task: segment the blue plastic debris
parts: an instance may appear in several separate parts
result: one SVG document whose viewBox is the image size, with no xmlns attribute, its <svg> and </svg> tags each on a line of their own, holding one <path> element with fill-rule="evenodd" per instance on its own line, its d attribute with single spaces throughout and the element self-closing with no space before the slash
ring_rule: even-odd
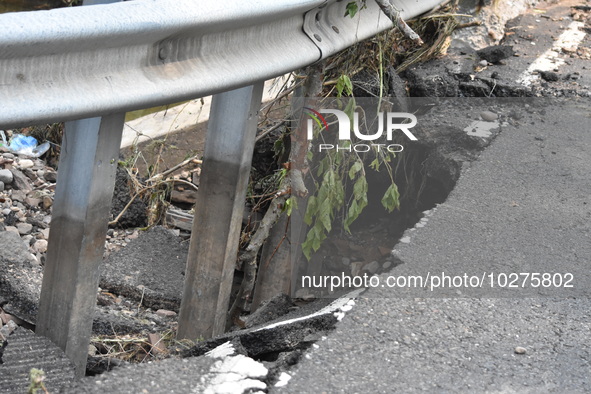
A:
<svg viewBox="0 0 591 394">
<path fill-rule="evenodd" d="M 1 138 L 2 137 L 3 145 L 7 147 L 11 152 L 32 157 L 39 157 L 45 153 L 49 149 L 50 145 L 50 142 L 45 142 L 38 146 L 38 141 L 34 137 L 30 136 L 26 136 L 21 134 L 14 134 L 9 143 L 7 143 L 5 133 L 0 129 Z"/>
</svg>

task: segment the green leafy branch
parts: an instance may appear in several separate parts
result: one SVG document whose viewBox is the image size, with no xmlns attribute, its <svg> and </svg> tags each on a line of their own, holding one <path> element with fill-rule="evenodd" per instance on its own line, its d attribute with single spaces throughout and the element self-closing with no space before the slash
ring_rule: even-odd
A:
<svg viewBox="0 0 591 394">
<path fill-rule="evenodd" d="M 313 150 L 309 152 L 309 161 L 316 163 L 312 173 L 316 192 L 309 197 L 304 221 L 310 228 L 302 245 L 302 250 L 308 261 L 313 252 L 317 251 L 333 228 L 335 219 L 341 214 L 342 223 L 344 230 L 350 233 L 350 227 L 368 205 L 368 184 L 366 176 L 366 161 L 371 163 L 367 166 L 376 172 L 385 167 L 390 177 L 391 183 L 381 199 L 382 205 L 389 213 L 400 207 L 400 195 L 394 180 L 391 162 L 395 154 L 386 150 L 373 146 L 371 150 L 362 156 L 356 152 L 348 150 L 353 141 L 340 141 L 334 137 L 335 141 L 328 141 L 323 129 L 317 126 L 314 132 L 315 138 L 313 143 L 331 143 L 340 148 L 327 151 L 323 157 L 314 157 Z M 354 97 L 345 100 L 341 97 L 338 101 L 351 121 L 357 108 Z M 337 83 L 337 93 L 339 97 L 344 93 L 351 94 L 352 86 L 348 77 L 340 79 Z"/>
</svg>

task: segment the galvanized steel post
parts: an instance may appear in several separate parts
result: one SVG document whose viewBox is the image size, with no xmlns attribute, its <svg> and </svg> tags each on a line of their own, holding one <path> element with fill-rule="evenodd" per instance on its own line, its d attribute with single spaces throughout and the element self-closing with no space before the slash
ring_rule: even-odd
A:
<svg viewBox="0 0 591 394">
<path fill-rule="evenodd" d="M 247 187 L 258 122 L 258 112 L 261 104 L 263 85 L 262 81 L 253 85 L 213 96 L 204 156 L 203 167 L 197 199 L 186 272 L 184 289 L 179 318 L 178 337 L 187 339 L 208 338 L 225 332 L 231 290 L 235 266 Z"/>
<path fill-rule="evenodd" d="M 108 222 L 125 113 L 105 117 L 80 120 L 66 123 L 59 164 L 58 178 L 52 215 L 52 220 L 37 320 L 36 333 L 47 337 L 62 348 L 75 365 L 77 376 L 84 376 L 99 281 L 99 267 L 102 261 Z"/>
</svg>

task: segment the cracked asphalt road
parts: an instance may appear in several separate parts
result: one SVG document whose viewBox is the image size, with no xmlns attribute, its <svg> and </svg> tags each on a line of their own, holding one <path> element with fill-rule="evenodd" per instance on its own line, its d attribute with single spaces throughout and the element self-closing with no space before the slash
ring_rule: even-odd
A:
<svg viewBox="0 0 591 394">
<path fill-rule="evenodd" d="M 367 290 L 359 299 L 356 306 L 318 348 L 310 351 L 292 372 L 294 377 L 280 392 L 352 393 L 359 392 L 484 392 L 497 393 L 586 392 L 591 390 L 591 309 L 589 264 L 591 260 L 591 178 L 588 171 L 591 160 L 591 135 L 588 125 L 590 99 L 568 103 L 551 100 L 552 105 L 540 108 L 546 120 L 505 128 L 487 150 L 466 170 L 448 199 L 429 217 L 425 227 L 407 231 L 410 243 L 397 246 L 397 255 L 404 263 L 389 273 L 380 275 L 380 283 L 385 284 L 388 276 L 407 277 L 445 272 L 449 277 L 465 275 L 524 273 L 573 273 L 573 288 L 535 287 L 530 280 L 525 287 L 492 289 L 489 282 L 475 289 L 460 287 L 405 289 L 378 287 Z M 516 354 L 517 347 L 525 348 L 525 354 Z"/>
<path fill-rule="evenodd" d="M 380 278 L 381 285 L 391 276 L 401 277 L 434 275 L 492 277 L 496 287 L 492 289 L 489 281 L 476 288 L 447 286 L 430 290 L 428 284 L 419 289 L 378 287 L 369 289 L 358 299 L 355 307 L 337 327 L 336 331 L 312 349 L 290 373 L 292 377 L 287 386 L 272 391 L 284 393 L 402 393 L 423 392 L 446 393 L 576 393 L 591 392 L 591 210 L 591 130 L 590 126 L 591 102 L 588 98 L 574 97 L 570 99 L 515 101 L 514 109 L 526 115 L 511 125 L 504 126 L 500 134 L 476 161 L 465 167 L 461 178 L 447 200 L 428 216 L 425 226 L 407 231 L 408 243 L 399 244 L 395 252 L 404 263 Z M 543 7 L 513 21 L 510 37 L 521 56 L 508 59 L 505 65 L 490 66 L 489 72 L 499 71 L 504 78 L 517 81 L 534 61 L 548 50 L 568 25 L 571 6 L 582 2 L 541 2 Z M 562 91 L 569 83 L 574 93 L 588 90 L 590 78 L 588 62 L 570 49 L 560 54 L 567 61 L 551 71 L 564 75 L 578 73 L 581 79 L 560 82 Z M 572 287 L 535 285 L 531 273 L 549 273 L 558 280 L 572 273 Z M 532 83 L 554 96 L 552 82 L 536 78 Z M 588 54 L 590 42 L 588 33 L 580 43 L 579 53 Z M 511 273 L 518 274 L 517 288 L 509 288 Z M 526 30 L 534 39 L 527 39 Z"/>
</svg>

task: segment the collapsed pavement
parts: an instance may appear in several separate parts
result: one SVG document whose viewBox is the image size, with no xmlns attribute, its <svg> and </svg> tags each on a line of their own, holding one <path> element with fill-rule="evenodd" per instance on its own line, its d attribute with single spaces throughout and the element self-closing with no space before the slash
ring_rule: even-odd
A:
<svg viewBox="0 0 591 394">
<path fill-rule="evenodd" d="M 534 96 L 538 95 L 561 96 L 567 95 L 584 96 L 588 95 L 588 80 L 583 76 L 574 79 L 572 74 L 566 79 L 567 74 L 556 77 L 552 73 L 545 76 L 544 72 L 557 73 L 553 71 L 545 71 L 538 73 L 540 77 L 530 86 L 525 87 L 517 82 L 523 70 L 514 78 L 513 72 L 516 68 L 510 67 L 510 62 L 520 59 L 514 54 L 531 53 L 529 49 L 525 51 L 524 47 L 513 47 L 513 55 L 503 45 L 500 50 L 501 57 L 508 56 L 500 60 L 493 49 L 479 53 L 475 50 L 463 53 L 459 51 L 444 60 L 417 66 L 408 71 L 405 76 L 410 84 L 411 92 L 435 97 L 448 96 L 492 96 Z M 468 149 L 467 154 L 451 157 L 458 152 L 457 146 L 447 144 L 449 151 L 440 148 L 446 145 L 432 139 L 432 151 L 443 156 L 432 163 L 430 178 L 444 183 L 448 192 L 455 187 L 455 183 L 464 169 L 477 156 Z M 150 292 L 154 284 L 144 284 L 141 280 L 130 283 L 115 283 L 111 290 L 125 294 L 114 294 L 111 301 L 107 298 L 106 304 L 118 305 L 127 301 L 129 310 L 135 309 L 143 295 L 152 308 L 165 307 L 172 310 L 178 301 L 178 292 L 172 296 L 162 296 L 164 304 L 158 304 L 158 292 Z M 486 120 L 483 113 L 487 111 L 507 120 L 522 121 L 533 117 L 539 119 L 541 115 L 536 107 L 528 107 L 516 113 L 500 108 L 481 108 L 475 105 L 472 109 L 459 108 L 456 114 L 472 120 Z M 440 128 L 442 134 L 454 142 L 465 140 L 471 143 L 476 152 L 490 143 L 490 138 L 466 138 L 466 131 L 462 128 L 454 127 L 456 116 L 446 127 Z M 16 314 L 23 313 L 29 322 L 34 324 L 34 307 L 36 301 L 33 295 L 24 296 L 22 306 L 14 307 L 15 301 L 11 300 L 8 304 Z M 153 372 L 158 367 L 145 367 L 148 372 L 143 378 L 158 376 L 162 379 L 161 388 L 166 390 L 165 373 Z M 584 52 L 579 53 L 575 50 L 572 64 L 567 66 L 575 67 L 577 59 L 584 60 L 586 56 Z M 19 262 L 21 267 L 28 267 L 31 263 L 30 256 L 24 257 L 26 251 L 22 249 L 23 257 Z M 124 380 L 127 373 L 123 372 L 112 375 L 112 387 L 118 388 L 116 374 Z M 302 338 L 298 340 L 308 347 L 316 339 L 313 334 L 310 338 Z M 438 164 L 449 160 L 453 165 L 441 170 Z M 116 332 L 124 332 L 130 328 L 122 324 L 116 327 Z M 533 47 L 530 40 L 515 38 L 520 43 Z M 491 139 L 502 129 L 497 127 L 492 129 Z M 175 274 L 174 284 L 179 282 L 182 271 Z M 103 382 L 111 381 L 108 374 L 98 379 Z M 200 349 L 186 355 L 195 355 L 202 354 L 204 349 Z M 112 326 L 112 321 L 102 326 L 106 332 Z M 209 345 L 221 345 L 222 339 L 217 339 Z M 192 359 L 186 365 L 203 362 Z M 412 344 L 413 336 L 409 334 L 409 341 L 407 345 Z M 126 369 L 137 371 L 134 367 L 127 365 Z M 490 51 L 497 58 L 489 58 Z M 515 34 L 527 36 L 524 31 Z M 320 332 L 332 326 L 323 326 Z M 447 122 L 441 116 L 441 123 Z M 17 282 L 20 289 L 23 282 Z M 447 104 L 439 104 L 445 109 Z M 174 361 L 169 361 L 173 369 Z M 519 22 L 515 26 L 526 24 Z M 424 140 L 428 138 L 426 130 Z M 426 222 L 419 218 L 421 224 Z M 585 350 L 581 349 L 583 358 Z M 154 276 L 150 279 L 158 281 Z M 436 118 L 442 114 L 435 114 Z M 448 170 L 448 174 L 441 173 Z M 155 328 L 148 325 L 148 329 Z M 140 327 L 140 331 L 147 327 Z M 253 388 L 258 387 L 258 382 Z M 451 317 L 455 313 L 450 312 Z"/>
<path fill-rule="evenodd" d="M 63 387 L 74 379 L 75 373 L 74 366 L 61 350 L 49 340 L 43 337 L 37 336 L 27 328 L 14 326 L 11 330 L 0 330 L 0 393 L 24 393 L 28 391 L 31 380 L 31 369 L 36 368 L 42 370 L 44 374 L 43 384 L 49 392 L 59 392 Z M 4 327 L 10 327 L 9 323 Z"/>
</svg>

